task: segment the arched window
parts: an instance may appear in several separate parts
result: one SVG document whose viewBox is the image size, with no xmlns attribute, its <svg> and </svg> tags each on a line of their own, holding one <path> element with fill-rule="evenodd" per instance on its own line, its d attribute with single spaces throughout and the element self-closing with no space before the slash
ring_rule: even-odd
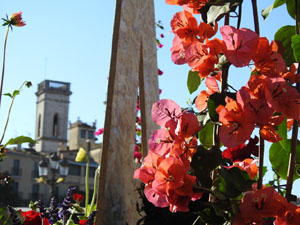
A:
<svg viewBox="0 0 300 225">
<path fill-rule="evenodd" d="M 56 113 L 53 118 L 53 136 L 56 137 L 58 136 L 58 114 Z"/>
<path fill-rule="evenodd" d="M 41 135 L 41 116 L 39 113 L 38 120 L 38 131 L 37 136 L 40 137 Z"/>
</svg>

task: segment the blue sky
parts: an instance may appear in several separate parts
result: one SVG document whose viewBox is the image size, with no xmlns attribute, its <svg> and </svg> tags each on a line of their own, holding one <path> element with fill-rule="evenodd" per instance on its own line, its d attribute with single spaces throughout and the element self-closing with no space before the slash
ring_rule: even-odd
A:
<svg viewBox="0 0 300 225">
<path fill-rule="evenodd" d="M 10 32 L 7 47 L 7 59 L 3 93 L 10 92 L 16 89 L 26 80 L 32 81 L 33 85 L 30 89 L 24 89 L 16 99 L 5 139 L 21 135 L 26 135 L 34 138 L 35 132 L 36 97 L 37 84 L 46 79 L 70 82 L 72 94 L 70 98 L 69 119 L 73 123 L 79 118 L 84 122 L 91 124 L 97 119 L 97 128 L 103 127 L 104 121 L 106 96 L 111 52 L 111 44 L 115 5 L 115 0 L 106 1 L 92 0 L 87 1 L 73 0 L 53 0 L 49 1 L 23 0 L 16 0 L 12 1 L 2 1 L 0 11 L 0 18 L 18 11 L 23 10 L 23 17 L 27 24 L 25 27 L 15 28 Z M 170 57 L 170 51 L 173 35 L 168 33 L 171 29 L 169 23 L 174 13 L 182 9 L 179 7 L 166 5 L 163 0 L 154 0 L 155 5 L 156 21 L 161 20 L 165 28 L 165 31 L 157 30 L 157 36 L 162 32 L 165 36 L 161 41 L 164 47 L 158 50 L 158 67 L 165 72 L 159 79 L 159 84 L 162 91 L 161 98 L 171 98 L 182 106 L 186 106 L 186 101 L 195 97 L 199 91 L 190 96 L 186 86 L 186 79 L 189 68 L 185 66 L 179 66 L 172 63 Z M 284 25 L 290 25 L 294 23 L 282 7 L 273 11 L 264 23 L 260 17 L 261 36 L 266 36 L 271 40 L 277 29 Z M 229 83 L 237 89 L 246 83 L 249 76 L 249 68 L 237 69 L 231 67 Z M 241 27 L 253 28 L 251 1 L 244 1 L 242 23 Z M 0 132 L 2 132 L 4 120 L 6 116 L 9 104 L 8 98 L 4 96 L 0 112 L 1 117 L 0 126 Z M 2 44 L 4 40 L 5 28 L 0 26 L 0 53 L 2 61 Z M 259 12 L 271 4 L 273 0 L 259 1 Z M 219 26 L 223 26 L 222 20 Z M 232 20 L 235 26 L 236 21 Z"/>
</svg>

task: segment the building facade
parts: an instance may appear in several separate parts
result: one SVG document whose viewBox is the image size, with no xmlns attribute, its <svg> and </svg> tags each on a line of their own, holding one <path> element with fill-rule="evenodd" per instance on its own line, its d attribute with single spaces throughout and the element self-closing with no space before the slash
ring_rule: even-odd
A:
<svg viewBox="0 0 300 225">
<path fill-rule="evenodd" d="M 76 155 L 80 146 L 89 151 L 90 155 L 97 155 L 96 162 L 101 154 L 101 144 L 95 142 L 95 123 L 89 125 L 78 120 L 74 123 L 68 123 L 69 97 L 71 94 L 70 87 L 70 83 L 56 81 L 46 80 L 38 84 L 36 114 L 36 129 L 35 136 L 37 143 L 26 148 L 20 146 L 9 149 L 6 154 L 7 157 L 0 163 L 0 171 L 11 176 L 13 181 L 5 187 L 0 187 L 8 189 L 5 191 L 0 191 L 0 205 L 24 206 L 28 206 L 30 200 L 35 201 L 40 199 L 47 204 L 50 198 L 50 186 L 44 183 L 37 182 L 39 175 L 38 166 L 40 161 L 51 153 L 56 153 L 62 159 L 67 159 L 69 170 L 69 174 L 62 183 L 55 185 L 55 192 L 58 199 L 63 199 L 69 186 L 76 186 L 78 191 L 84 193 L 85 191 L 85 168 L 86 164 L 82 162 L 75 162 Z M 92 195 L 94 184 L 94 176 L 98 165 L 93 158 L 89 156 L 90 158 L 89 176 L 90 198 Z"/>
</svg>

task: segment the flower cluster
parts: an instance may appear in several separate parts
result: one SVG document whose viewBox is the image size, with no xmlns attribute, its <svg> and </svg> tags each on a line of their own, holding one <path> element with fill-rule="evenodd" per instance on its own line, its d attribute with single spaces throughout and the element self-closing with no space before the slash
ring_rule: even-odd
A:
<svg viewBox="0 0 300 225">
<path fill-rule="evenodd" d="M 134 177 L 140 179 L 145 185 L 145 194 L 150 202 L 159 207 L 165 207 L 169 206 L 172 212 L 181 211 L 188 211 L 188 204 L 190 200 L 195 200 L 201 198 L 201 194 L 193 192 L 192 188 L 196 181 L 195 177 L 188 174 L 190 167 L 190 161 L 195 149 L 197 142 L 194 137 L 195 133 L 200 130 L 200 126 L 196 117 L 193 113 L 183 112 L 177 104 L 171 100 L 160 100 L 152 106 L 152 118 L 161 128 L 153 133 L 149 140 L 149 152 L 143 161 L 141 168 L 135 171 Z"/>
</svg>

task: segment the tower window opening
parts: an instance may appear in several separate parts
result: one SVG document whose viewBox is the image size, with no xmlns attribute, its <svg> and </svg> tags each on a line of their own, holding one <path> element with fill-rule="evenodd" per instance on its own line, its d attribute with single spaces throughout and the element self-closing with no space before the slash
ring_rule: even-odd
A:
<svg viewBox="0 0 300 225">
<path fill-rule="evenodd" d="M 41 116 L 39 113 L 38 120 L 38 132 L 37 136 L 40 137 L 41 135 Z"/>
<path fill-rule="evenodd" d="M 58 115 L 57 112 L 54 116 L 53 121 L 53 136 L 56 137 L 58 136 Z"/>
</svg>

